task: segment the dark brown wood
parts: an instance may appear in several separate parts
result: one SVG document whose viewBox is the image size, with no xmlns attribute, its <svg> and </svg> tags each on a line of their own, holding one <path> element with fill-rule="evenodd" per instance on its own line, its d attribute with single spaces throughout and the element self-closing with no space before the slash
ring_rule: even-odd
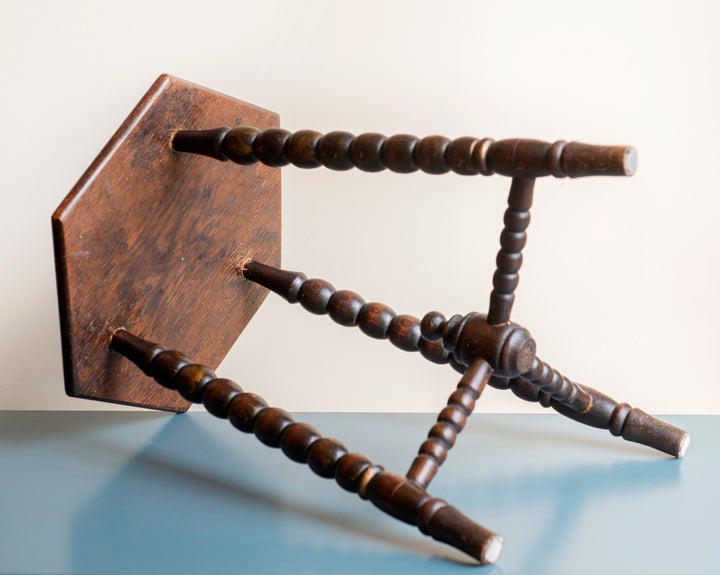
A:
<svg viewBox="0 0 720 575">
<path fill-rule="evenodd" d="M 502 550 L 502 538 L 475 524 L 444 501 L 432 498 L 425 490 L 457 439 L 485 385 L 512 390 L 518 397 L 552 408 L 569 418 L 682 458 L 689 441 L 687 433 L 588 387 L 574 383 L 536 357 L 536 344 L 527 330 L 510 321 L 530 218 L 534 181 L 538 177 L 626 176 L 635 173 L 637 158 L 634 148 L 522 139 L 502 140 L 433 136 L 327 133 L 304 130 L 293 133 L 278 127 L 277 115 L 168 76 L 159 78 L 53 216 L 66 386 L 71 395 L 179 411 L 194 402 L 298 462 L 305 463 L 320 477 L 333 478 L 344 489 L 355 492 L 389 514 L 485 562 L 492 563 Z M 379 171 L 504 175 L 513 177 L 487 316 L 476 313 L 446 318 L 436 311 L 422 318 L 397 314 L 384 303 L 368 302 L 354 292 L 336 289 L 329 282 L 278 268 L 280 243 L 280 184 L 278 168 L 290 164 L 303 168 Z M 265 295 L 261 285 L 315 314 L 327 314 L 340 325 L 356 326 L 368 336 L 387 340 L 404 351 L 418 351 L 431 362 L 446 363 L 464 375 L 427 435 L 405 478 L 387 471 L 333 439 L 225 379 L 218 378 L 209 365 L 217 365 L 257 309 Z M 149 335 L 203 358 L 197 364 L 183 354 L 133 336 L 126 328 Z M 123 354 L 166 389 L 150 386 L 109 348 Z M 223 166 L 199 156 L 240 164 L 241 168 Z"/>
<path fill-rule="evenodd" d="M 253 150 L 253 145 L 260 130 L 254 127 L 248 126 L 242 128 L 231 130 L 227 132 L 221 132 L 221 138 L 217 145 L 218 153 L 214 157 L 221 160 L 228 159 L 236 163 L 243 165 L 251 165 L 257 163 L 258 159 Z M 177 151 L 184 151 L 183 146 L 191 147 L 195 132 L 188 132 L 182 131 L 175 133 L 171 142 L 171 147 Z M 185 134 L 189 135 L 186 140 Z"/>
<path fill-rule="evenodd" d="M 241 387 L 229 380 L 216 378 L 214 373 L 208 367 L 194 363 L 181 353 L 141 338 L 121 328 L 112 335 L 109 348 L 129 359 L 145 373 L 170 390 L 182 390 L 196 403 L 206 403 L 205 393 L 230 397 L 227 410 L 217 410 L 212 413 L 221 418 L 229 418 L 232 424 L 242 431 L 253 434 L 265 445 L 281 449 L 291 460 L 307 464 L 319 477 L 334 478 L 343 489 L 357 493 L 391 516 L 416 526 L 425 534 L 455 547 L 475 558 L 482 564 L 494 563 L 500 555 L 503 545 L 502 537 L 480 526 L 442 500 L 435 499 L 415 482 L 385 471 L 362 455 L 350 452 L 346 446 L 336 439 L 322 436 L 314 427 L 295 421 L 292 415 L 281 409 L 269 406 L 260 397 L 242 391 Z M 441 413 L 441 425 L 450 428 L 459 423 L 455 416 Z M 461 401 L 457 405 L 467 405 L 467 401 Z M 477 389 L 477 384 L 472 384 L 472 390 Z M 214 406 L 217 401 L 216 397 L 211 402 Z"/>
<path fill-rule="evenodd" d="M 298 300 L 303 308 L 312 313 L 320 315 L 327 313 L 330 298 L 335 292 L 334 286 L 324 280 L 316 279 L 308 279 L 303 283 L 298 294 Z"/>
<path fill-rule="evenodd" d="M 244 262 L 240 270 L 241 277 L 263 286 L 276 293 L 291 303 L 299 303 L 304 308 L 314 314 L 327 314 L 340 325 L 349 326 L 356 326 L 367 335 L 376 339 L 388 339 L 397 347 L 406 351 L 420 351 L 423 356 L 434 363 L 443 364 L 449 362 L 449 354 L 440 341 L 426 341 L 421 336 L 421 321 L 412 315 L 398 315 L 388 306 L 382 303 L 374 302 L 367 303 L 363 298 L 354 292 L 343 290 L 336 291 L 333 285 L 324 280 L 315 278 L 309 279 L 302 273 L 285 270 L 268 265 L 253 259 Z"/>
<path fill-rule="evenodd" d="M 633 175 L 637 168 L 637 151 L 634 147 L 611 146 L 596 146 L 575 142 L 571 142 L 564 147 L 558 160 L 564 173 L 571 178 L 597 175 L 598 176 L 612 175 L 627 176 Z"/>
<path fill-rule="evenodd" d="M 319 132 L 308 130 L 302 130 L 292 134 L 286 144 L 285 151 L 291 163 L 298 167 L 306 169 L 320 167 L 322 164 L 318 158 L 316 150 L 318 142 L 322 136 Z"/>
<path fill-rule="evenodd" d="M 508 207 L 504 216 L 504 228 L 500 237 L 501 247 L 496 259 L 496 270 L 493 276 L 493 289 L 491 293 L 488 315 L 488 321 L 492 324 L 501 324 L 509 321 L 514 300 L 514 293 L 519 281 L 519 270 L 522 264 L 522 250 L 525 245 L 527 237 L 525 232 L 530 222 L 530 208 L 532 204 L 534 184 L 534 179 L 513 178 L 508 200 Z"/>
<path fill-rule="evenodd" d="M 308 460 L 308 451 L 311 445 L 321 438 L 320 432 L 312 426 L 308 424 L 300 422 L 293 422 L 284 431 L 281 438 L 280 447 L 285 455 L 294 461 L 305 464 Z"/>
<path fill-rule="evenodd" d="M 238 163 L 243 163 L 244 155 L 237 154 L 232 158 L 227 157 L 223 150 L 223 141 L 231 130 L 227 127 L 222 127 L 211 130 L 186 130 L 179 132 L 174 132 L 171 136 L 171 148 L 178 152 L 192 152 L 222 161 L 226 161 L 231 158 Z M 254 135 L 261 131 L 253 127 L 246 127 L 242 129 L 233 131 L 233 138 L 241 141 L 246 134 L 250 132 Z M 244 163 L 249 164 L 256 163 L 257 159 L 253 156 L 253 161 Z"/>
<path fill-rule="evenodd" d="M 322 165 L 330 169 L 342 171 L 351 169 L 353 166 L 350 155 L 350 149 L 354 139 L 354 135 L 347 132 L 335 131 L 324 135 L 318 140 L 316 149 L 318 158 Z"/>
<path fill-rule="evenodd" d="M 216 416 L 223 418 L 227 417 L 230 404 L 234 398 L 242 393 L 242 389 L 237 384 L 230 380 L 224 379 L 214 379 L 207 383 L 203 389 L 202 394 L 202 402 L 207 411 Z"/>
<path fill-rule="evenodd" d="M 290 135 L 289 131 L 279 128 L 269 128 L 258 133 L 253 142 L 253 151 L 255 156 L 261 162 L 272 167 L 282 167 L 291 163 L 285 152 L 285 146 L 289 139 Z"/>
<path fill-rule="evenodd" d="M 535 357 L 532 368 L 523 374 L 523 378 L 527 380 L 541 392 L 546 394 L 557 402 L 578 413 L 587 413 L 592 407 L 594 403 L 590 394 L 582 387 L 572 382 L 547 364 Z"/>
<path fill-rule="evenodd" d="M 386 339 L 392 322 L 396 315 L 393 309 L 383 303 L 375 302 L 371 302 L 363 306 L 360 311 L 358 317 L 358 324 L 361 331 L 370 337 L 377 339 Z"/>
<path fill-rule="evenodd" d="M 300 290 L 307 278 L 305 274 L 282 269 L 269 265 L 264 264 L 257 260 L 253 259 L 248 259 L 243 262 L 239 270 L 241 277 L 263 286 L 284 298 L 290 303 L 297 303 Z"/>
<path fill-rule="evenodd" d="M 470 137 L 461 137 L 450 142 L 447 147 L 445 153 L 445 159 L 449 168 L 456 173 L 462 175 L 475 175 L 481 171 L 475 167 L 473 160 L 473 154 L 480 141 L 476 138 Z"/>
<path fill-rule="evenodd" d="M 280 447 L 280 442 L 283 432 L 290 424 L 294 422 L 294 418 L 288 413 L 280 408 L 272 407 L 267 407 L 260 410 L 255 416 L 253 426 L 253 432 L 258 439 L 267 446 L 274 447 Z"/>
<path fill-rule="evenodd" d="M 550 144 L 542 141 L 523 139 L 501 140 L 489 147 L 486 159 L 488 168 L 496 173 L 512 177 L 533 178 L 551 175 L 559 178 L 601 175 L 620 176 L 629 176 L 635 172 L 637 164 L 637 155 L 634 148 L 627 146 L 601 146 L 584 144 L 576 142 L 567 143 L 560 141 Z"/>
<path fill-rule="evenodd" d="M 341 325 L 348 326 L 356 326 L 360 311 L 367 302 L 360 296 L 354 292 L 347 290 L 340 290 L 333 293 L 328 302 L 327 310 L 329 315 L 333 320 Z"/>
<path fill-rule="evenodd" d="M 686 431 L 676 428 L 625 404 L 621 404 L 594 389 L 574 383 L 536 357 L 534 341 L 527 330 L 512 322 L 496 325 L 490 324 L 485 316 L 475 313 L 464 316 L 455 316 L 441 322 L 439 312 L 431 312 L 422 320 L 423 336 L 435 338 L 441 333 L 444 345 L 452 354 L 451 365 L 460 371 L 481 357 L 493 367 L 494 377 L 489 380 L 492 386 L 503 389 L 510 388 L 518 396 L 529 401 L 535 401 L 581 423 L 608 430 L 614 435 L 664 452 L 675 457 L 682 457 L 690 441 Z"/>
<path fill-rule="evenodd" d="M 281 215 L 280 172 L 260 165 L 241 167 L 221 164 L 208 158 L 173 152 L 168 145 L 174 131 L 247 123 L 264 130 L 278 124 L 278 115 L 167 75 L 159 77 L 53 215 L 53 223 L 66 391 L 71 396 L 184 412 L 190 404 L 178 394 L 148 384 L 142 374 L 107 351 L 111 332 L 120 327 L 131 328 L 183 349 L 212 367 L 218 366 L 265 297 L 264 289 L 241 281 L 235 270 L 244 257 L 255 256 L 273 264 L 280 261 Z M 213 130 L 215 143 L 224 130 Z M 202 149 L 204 139 L 193 139 Z"/>
<path fill-rule="evenodd" d="M 393 172 L 402 173 L 412 173 L 419 169 L 415 161 L 415 149 L 420 140 L 416 136 L 404 134 L 390 136 L 385 143 L 381 151 L 381 160 L 386 167 Z"/>
<path fill-rule="evenodd" d="M 598 397 L 596 406 L 590 389 L 573 383 L 536 357 L 536 343 L 527 330 L 514 322 L 491 322 L 489 317 L 478 313 L 451 316 L 448 320 L 440 312 L 430 312 L 421 320 L 409 315 L 398 315 L 387 305 L 375 302 L 368 303 L 356 293 L 348 291 L 336 291 L 332 284 L 322 279 L 307 279 L 305 274 L 280 269 L 254 260 L 244 262 L 241 272 L 244 278 L 264 286 L 293 303 L 298 303 L 314 314 L 328 314 L 341 325 L 358 326 L 366 335 L 378 339 L 388 339 L 397 347 L 406 351 L 418 351 L 429 360 L 441 364 L 449 363 L 457 372 L 465 374 L 468 366 L 479 360 L 490 365 L 491 372 L 487 383 L 499 389 L 510 389 L 521 398 L 555 408 L 560 413 L 580 422 L 610 430 L 626 428 L 613 426 L 613 411 L 619 404 L 606 396 Z M 630 421 L 643 421 L 642 425 L 631 426 L 614 434 L 676 456 L 681 456 L 687 444 L 688 433 L 658 421 L 634 415 Z M 528 217 L 516 215 L 528 204 L 532 189 L 522 179 L 511 194 L 506 221 L 514 227 L 502 233 L 513 240 L 503 242 L 498 258 L 500 271 L 508 275 L 520 269 L 501 262 L 515 256 L 524 244 L 524 232 L 516 232 L 517 222 L 528 222 Z M 451 433 L 446 425 L 421 446 L 420 455 L 409 473 L 421 483 L 432 478 L 454 441 L 437 433 Z"/>
<path fill-rule="evenodd" d="M 369 500 L 380 509 L 400 520 L 419 527 L 421 531 L 437 540 L 447 543 L 478 559 L 481 564 L 492 564 L 498 559 L 504 544 L 502 537 L 474 523 L 459 511 L 442 500 L 433 498 L 418 484 L 399 475 L 381 470 L 370 479 L 366 490 Z"/>
<path fill-rule="evenodd" d="M 230 403 L 228 408 L 227 417 L 232 425 L 241 431 L 248 433 L 253 432 L 254 421 L 257 415 L 264 409 L 268 407 L 267 403 L 260 397 L 252 393 L 241 393 L 237 398 Z"/>
<path fill-rule="evenodd" d="M 351 492 L 359 492 L 360 479 L 366 471 L 370 470 L 373 466 L 372 462 L 365 456 L 357 453 L 349 453 L 340 459 L 335 469 L 335 473 L 334 477 L 337 483 L 344 489 Z"/>
<path fill-rule="evenodd" d="M 608 430 L 614 435 L 629 441 L 639 443 L 668 454 L 674 457 L 683 457 L 689 444 L 689 436 L 687 432 L 666 423 L 626 403 L 620 403 L 606 395 L 590 387 L 573 383 L 546 364 L 540 362 L 544 367 L 542 377 L 546 382 L 549 372 L 553 381 L 562 381 L 569 399 L 565 401 L 558 400 L 541 382 L 527 379 L 532 373 L 510 380 L 510 387 L 515 394 L 525 400 L 538 402 L 544 407 L 551 407 L 566 417 L 587 425 Z"/>
<path fill-rule="evenodd" d="M 456 389 L 450 396 L 445 407 L 438 416 L 437 421 L 428 434 L 428 439 L 422 444 L 418 453 L 406 475 L 407 478 L 426 488 L 437 472 L 440 465 L 445 461 L 448 452 L 454 444 L 457 436 L 463 429 L 467 419 L 473 411 L 475 404 L 485 387 L 492 373 L 492 367 L 484 359 L 477 359 L 465 372 Z"/>
<path fill-rule="evenodd" d="M 350 158 L 354 166 L 363 171 L 370 172 L 377 172 L 385 169 L 385 165 L 382 159 L 382 151 L 386 143 L 387 139 L 384 135 L 376 133 L 364 133 L 356 137 L 353 142 L 350 149 Z"/>
<path fill-rule="evenodd" d="M 388 338 L 391 343 L 402 350 L 409 351 L 415 351 L 419 350 L 419 344 L 421 337 L 420 321 L 413 316 L 405 314 L 401 314 L 395 316 L 390 323 L 388 330 Z"/>
<path fill-rule="evenodd" d="M 420 353 L 425 359 L 437 364 L 447 364 L 451 359 L 448 351 L 440 341 L 429 341 L 421 337 L 418 346 Z"/>
<path fill-rule="evenodd" d="M 215 373 L 209 368 L 196 364 L 190 364 L 183 367 L 177 374 L 177 378 L 181 385 L 177 389 L 178 393 L 188 401 L 196 403 L 201 403 L 204 395 L 204 388 L 211 380 L 217 380 Z"/>
<path fill-rule="evenodd" d="M 450 171 L 450 166 L 446 159 L 446 152 L 450 143 L 448 138 L 441 136 L 429 136 L 421 139 L 414 151 L 414 160 L 418 167 L 423 171 L 430 174 L 442 174 Z"/>
<path fill-rule="evenodd" d="M 308 464 L 313 471 L 319 476 L 332 479 L 335 475 L 335 469 L 341 458 L 348 454 L 346 446 L 336 439 L 330 438 L 321 438 L 313 443 L 309 448 L 308 453 Z"/>
<path fill-rule="evenodd" d="M 535 360 L 535 343 L 527 330 L 514 323 L 490 324 L 486 316 L 475 312 L 462 316 L 456 315 L 445 321 L 440 328 L 443 344 L 453 355 L 454 359 L 464 366 L 470 366 L 477 358 L 482 358 L 492 366 L 495 375 L 506 377 L 514 377 L 527 372 L 532 368 Z M 434 319 L 438 312 L 430 312 Z"/>
<path fill-rule="evenodd" d="M 490 138 L 481 139 L 462 137 L 452 141 L 442 136 L 428 136 L 422 139 L 412 135 L 402 134 L 386 137 L 381 134 L 367 133 L 356 137 L 350 133 L 337 131 L 322 135 L 314 131 L 304 130 L 292 136 L 284 130 L 270 130 L 268 134 L 260 133 L 253 127 L 241 126 L 231 129 L 223 127 L 207 131 L 206 140 L 196 131 L 179 131 L 170 144 L 177 151 L 207 155 L 222 161 L 229 160 L 245 165 L 259 161 L 278 168 L 290 163 L 303 168 L 314 168 L 321 165 L 334 170 L 347 170 L 354 167 L 371 173 L 387 169 L 400 173 L 410 173 L 419 170 L 432 174 L 442 174 L 451 171 L 463 175 L 481 174 L 487 176 L 497 173 L 515 178 L 533 179 L 537 177 L 552 175 L 559 178 L 601 175 L 625 176 L 634 174 L 638 156 L 631 146 L 602 146 L 560 141 L 550 143 L 527 139 L 512 139 L 496 142 Z"/>
</svg>

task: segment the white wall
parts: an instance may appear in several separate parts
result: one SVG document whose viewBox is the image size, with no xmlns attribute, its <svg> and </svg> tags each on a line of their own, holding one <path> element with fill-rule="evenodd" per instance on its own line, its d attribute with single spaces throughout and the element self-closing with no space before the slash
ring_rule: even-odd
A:
<svg viewBox="0 0 720 575">
<path fill-rule="evenodd" d="M 656 413 L 720 413 L 717 358 L 720 347 L 720 268 L 718 259 L 720 195 L 715 176 L 719 154 L 718 3 L 610 0 L 600 3 L 554 0 L 539 2 L 466 1 L 460 2 L 172 2 L 7 2 L 0 7 L 2 209 L 0 213 L 0 409 L 109 409 L 108 405 L 64 397 L 50 227 L 51 213 L 157 75 L 164 71 L 279 112 L 285 128 L 457 136 L 525 137 L 636 145 L 640 153 L 639 172 L 630 179 L 544 180 L 538 183 L 528 246 L 513 318 L 533 331 L 542 356 L 572 378 Z M 508 183 L 506 178 L 349 173 L 284 169 L 284 264 L 418 316 L 434 308 L 449 314 L 486 309 Z M 303 311 L 272 294 L 218 371 L 288 410 L 438 410 L 458 380 L 454 372 Z M 489 390 L 477 408 L 488 411 L 536 411 L 509 393 Z"/>
</svg>

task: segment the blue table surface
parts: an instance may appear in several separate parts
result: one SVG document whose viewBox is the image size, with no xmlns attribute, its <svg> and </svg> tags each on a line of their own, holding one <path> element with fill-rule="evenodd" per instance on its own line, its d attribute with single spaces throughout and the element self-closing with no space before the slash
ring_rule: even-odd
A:
<svg viewBox="0 0 720 575">
<path fill-rule="evenodd" d="M 414 573 L 468 573 L 468 558 L 422 535 L 417 528 L 395 520 L 326 479 L 209 414 L 198 412 L 177 416 L 148 412 L 0 412 L 0 573 L 294 573 Z M 720 466 L 720 416 L 668 416 L 664 419 L 689 431 L 693 439 L 684 460 L 676 460 L 554 415 L 475 415 L 471 419 L 429 489 L 481 524 L 505 536 L 505 551 L 494 566 L 471 568 L 482 574 L 719 573 L 717 545 L 720 537 L 720 496 L 717 489 Z M 310 413 L 295 415 L 393 471 L 404 474 L 435 417 L 431 414 L 354 414 Z"/>
</svg>

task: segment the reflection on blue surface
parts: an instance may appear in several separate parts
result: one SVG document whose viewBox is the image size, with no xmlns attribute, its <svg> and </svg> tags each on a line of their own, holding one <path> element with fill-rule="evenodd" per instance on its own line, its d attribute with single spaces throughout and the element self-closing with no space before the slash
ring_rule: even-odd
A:
<svg viewBox="0 0 720 575">
<path fill-rule="evenodd" d="M 0 572 L 135 573 L 439 573 L 468 572 L 465 556 L 422 536 L 417 529 L 386 517 L 369 504 L 246 435 L 206 413 L 177 416 L 110 412 L 106 413 L 4 414 L 0 424 L 0 479 L 4 488 L 0 500 Z M 707 572 L 720 509 L 712 478 L 718 475 L 717 418 L 697 416 L 671 419 L 691 432 L 694 442 L 685 461 L 673 460 L 554 416 L 482 415 L 474 416 L 429 490 L 506 538 L 506 551 L 496 566 L 473 569 L 484 574 L 514 573 Z M 404 473 L 435 416 L 427 414 L 305 414 L 302 418 L 394 471 Z"/>
<path fill-rule="evenodd" d="M 190 417 L 175 417 L 162 428 L 149 445 L 139 453 L 78 512 L 72 527 L 72 571 L 80 573 L 99 572 L 111 565 L 113 571 L 124 573 L 168 572 L 179 573 L 218 572 L 286 572 L 291 565 L 293 573 L 317 573 L 320 565 L 331 565 L 344 573 L 384 572 L 387 568 L 424 572 L 423 565 L 433 567 L 437 559 L 418 561 L 417 552 L 427 556 L 435 548 L 426 545 L 421 535 L 410 528 L 404 536 L 376 525 L 376 511 L 366 503 L 340 490 L 333 482 L 310 476 L 308 470 L 286 460 L 278 450 L 273 451 L 236 432 L 231 438 L 241 444 L 231 460 L 226 445 L 221 444 Z M 270 477 L 257 476 L 252 456 L 265 457 L 274 460 L 265 471 Z M 351 516 L 355 502 L 373 512 L 365 517 Z M 331 504 L 337 495 L 351 503 L 340 508 Z M 304 499 L 308 486 L 314 490 L 310 498 Z M 295 479 L 295 474 L 304 475 L 310 482 Z"/>
</svg>

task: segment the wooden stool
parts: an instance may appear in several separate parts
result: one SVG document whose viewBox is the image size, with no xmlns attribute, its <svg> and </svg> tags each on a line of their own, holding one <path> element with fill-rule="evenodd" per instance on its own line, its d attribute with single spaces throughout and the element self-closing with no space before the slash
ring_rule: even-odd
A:
<svg viewBox="0 0 720 575">
<path fill-rule="evenodd" d="M 498 560 L 504 540 L 425 491 L 460 433 L 486 385 L 512 390 L 519 397 L 552 408 L 570 418 L 681 458 L 689 442 L 688 434 L 593 389 L 572 382 L 536 357 L 536 344 L 526 329 L 510 321 L 536 177 L 630 176 L 636 168 L 636 150 L 623 146 L 594 146 L 577 143 L 431 137 L 333 132 L 324 135 L 308 130 L 291 133 L 278 127 L 278 115 L 164 74 L 154 84 L 53 215 L 53 223 L 66 390 L 68 395 L 181 412 L 195 402 L 271 447 L 279 447 L 292 460 L 308 464 L 314 472 L 373 502 L 378 508 L 487 564 Z M 329 282 L 280 268 L 280 167 L 290 164 L 303 168 L 378 171 L 506 175 L 512 179 L 488 313 L 449 317 L 432 311 L 422 319 L 399 314 L 382 303 L 369 303 L 352 291 L 336 290 Z M 213 372 L 263 301 L 268 289 L 316 314 L 327 314 L 340 325 L 357 326 L 369 337 L 388 340 L 404 351 L 418 351 L 431 362 L 450 365 L 463 374 L 405 476 L 391 473 L 288 414 Z M 152 338 L 197 358 L 198 362 L 143 337 Z M 160 384 L 153 386 L 123 356 Z"/>
</svg>

